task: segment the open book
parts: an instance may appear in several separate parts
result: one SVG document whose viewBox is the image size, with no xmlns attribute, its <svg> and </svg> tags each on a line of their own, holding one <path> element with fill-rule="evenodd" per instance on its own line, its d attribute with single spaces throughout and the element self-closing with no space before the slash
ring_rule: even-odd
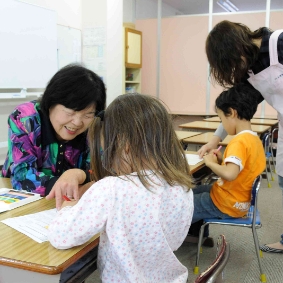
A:
<svg viewBox="0 0 283 283">
<path fill-rule="evenodd" d="M 0 188 L 0 213 L 9 210 L 16 208 L 35 201 L 41 199 L 41 198 L 40 194 L 32 193 L 22 190 L 23 191 L 14 190 L 6 188 L 2 188 L 1 190 Z"/>
</svg>

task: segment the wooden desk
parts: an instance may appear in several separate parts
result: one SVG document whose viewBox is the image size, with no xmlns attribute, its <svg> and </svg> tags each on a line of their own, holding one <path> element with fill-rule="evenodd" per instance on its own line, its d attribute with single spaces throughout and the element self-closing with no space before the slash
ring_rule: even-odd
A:
<svg viewBox="0 0 283 283">
<path fill-rule="evenodd" d="M 197 132 L 185 131 L 175 131 L 175 132 L 177 136 L 180 141 L 183 141 L 183 139 L 194 136 L 201 134 L 201 132 Z"/>
<path fill-rule="evenodd" d="M 253 124 L 251 125 L 252 131 L 257 132 L 258 136 L 259 135 L 263 133 L 267 132 L 271 130 L 271 126 L 265 125 L 255 125 Z"/>
<path fill-rule="evenodd" d="M 180 128 L 187 129 L 197 129 L 198 131 L 202 131 L 201 130 L 206 132 L 209 131 L 215 131 L 218 127 L 220 124 L 220 122 L 215 122 L 199 121 L 195 121 L 193 122 L 187 123 L 179 125 Z"/>
<path fill-rule="evenodd" d="M 273 127 L 278 125 L 278 120 L 272 119 L 253 118 L 252 120 L 251 118 L 251 122 L 252 124 L 265 125 L 271 126 Z"/>
<path fill-rule="evenodd" d="M 251 119 L 251 124 L 264 125 L 272 126 L 276 126 L 278 124 L 278 120 L 270 119 L 258 118 L 255 118 Z M 218 117 L 210 117 L 212 118 L 207 118 L 203 119 L 204 121 L 211 122 L 221 122 L 220 118 Z"/>
<path fill-rule="evenodd" d="M 58 250 L 51 246 L 50 242 L 45 242 L 40 244 L 28 237 L 0 222 L 1 239 L 0 244 L 0 283 L 47 283 L 60 282 L 60 278 L 62 271 L 69 267 L 88 252 L 98 246 L 99 240 L 99 234 L 95 235 L 93 238 L 83 245 L 66 250 Z M 45 198 L 4 213 L 0 213 L 0 221 L 4 219 L 38 212 L 49 209 L 55 208 L 55 200 L 47 200 Z M 10 178 L 0 178 L 0 187 L 6 187 L 11 188 Z M 75 282 L 82 282 L 80 281 L 72 281 Z"/>
<path fill-rule="evenodd" d="M 202 168 L 206 166 L 205 165 L 204 161 L 202 161 L 200 162 L 195 165 L 191 165 L 189 166 L 190 170 L 190 173 L 193 174 L 195 173 Z M 186 154 L 194 154 L 198 155 L 196 151 L 185 151 Z"/>
<path fill-rule="evenodd" d="M 210 131 L 215 131 L 218 127 L 220 124 L 219 122 L 215 122 L 199 121 L 196 121 L 188 123 L 179 125 L 180 128 L 187 129 L 196 129 L 199 131 L 207 132 Z M 259 133 L 257 134 L 261 134 L 263 133 L 271 130 L 271 126 L 265 125 L 253 125 L 251 126 L 253 131 Z M 185 138 L 183 141 L 185 142 Z"/>
<path fill-rule="evenodd" d="M 211 122 L 221 122 L 220 118 L 217 116 L 216 117 L 212 117 L 203 119 L 204 121 Z"/>
<path fill-rule="evenodd" d="M 188 144 L 188 150 L 198 150 L 199 147 L 202 146 L 210 141 L 214 134 L 214 132 L 207 132 L 199 135 L 184 139 L 183 142 L 187 144 Z M 219 145 L 226 146 L 234 136 L 228 135 L 223 141 L 219 143 Z"/>
</svg>

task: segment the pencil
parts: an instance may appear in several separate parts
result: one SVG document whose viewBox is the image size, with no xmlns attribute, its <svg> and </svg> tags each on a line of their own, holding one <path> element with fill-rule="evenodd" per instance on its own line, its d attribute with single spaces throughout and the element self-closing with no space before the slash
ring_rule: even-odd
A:
<svg viewBox="0 0 283 283">
<path fill-rule="evenodd" d="M 71 199 L 70 199 L 65 195 L 63 195 L 64 200 L 67 201 L 71 201 Z"/>
<path fill-rule="evenodd" d="M 219 146 L 217 150 L 216 151 L 215 153 L 214 151 L 214 155 L 217 155 L 217 151 L 218 152 L 221 150 L 222 146 Z"/>
</svg>

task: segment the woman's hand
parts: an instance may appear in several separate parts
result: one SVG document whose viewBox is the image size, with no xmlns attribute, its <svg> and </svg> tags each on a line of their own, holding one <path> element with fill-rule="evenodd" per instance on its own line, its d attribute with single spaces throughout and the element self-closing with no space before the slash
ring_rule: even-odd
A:
<svg viewBox="0 0 283 283">
<path fill-rule="evenodd" d="M 213 136 L 211 140 L 206 144 L 201 147 L 198 151 L 199 157 L 202 158 L 203 158 L 203 157 L 205 153 L 209 153 L 214 149 L 216 149 L 218 144 L 221 140 L 220 137 L 216 136 Z"/>
<path fill-rule="evenodd" d="M 84 171 L 80 169 L 70 169 L 66 171 L 65 171 L 56 182 L 53 187 L 49 194 L 46 197 L 46 199 L 50 199 L 55 198 L 56 202 L 56 208 L 59 210 L 61 207 L 63 200 L 63 195 L 66 195 L 69 199 L 79 200 L 80 196 L 79 191 L 80 184 L 82 184 L 86 178 L 86 175 Z"/>
</svg>

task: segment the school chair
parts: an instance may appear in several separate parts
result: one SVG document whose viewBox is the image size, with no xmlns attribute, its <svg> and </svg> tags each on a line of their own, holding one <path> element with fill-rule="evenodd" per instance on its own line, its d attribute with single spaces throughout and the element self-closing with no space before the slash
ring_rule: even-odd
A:
<svg viewBox="0 0 283 283">
<path fill-rule="evenodd" d="M 268 186 L 270 189 L 271 187 L 271 185 L 270 180 L 268 174 L 268 170 L 269 170 L 271 178 L 271 181 L 275 180 L 274 179 L 272 172 L 270 160 L 271 157 L 272 159 L 271 138 L 271 134 L 268 132 L 263 135 L 262 140 L 263 145 L 267 162 L 268 167 L 268 169 L 266 165 L 265 170 Z M 274 167 L 274 164 L 273 165 Z"/>
<path fill-rule="evenodd" d="M 256 229 L 261 227 L 260 215 L 257 206 L 257 200 L 259 189 L 261 184 L 262 176 L 260 175 L 255 178 L 252 186 L 251 197 L 251 203 L 250 208 L 248 213 L 245 217 L 237 218 L 233 218 L 231 217 L 223 219 L 214 218 L 204 219 L 204 223 L 201 227 L 199 235 L 198 247 L 197 251 L 196 260 L 196 264 L 194 268 L 194 273 L 198 275 L 199 269 L 199 259 L 200 255 L 203 236 L 205 226 L 212 224 L 228 225 L 233 226 L 246 227 L 252 229 L 253 238 L 260 271 L 260 278 L 261 282 L 266 282 L 266 277 L 263 271 L 260 259 L 262 256 L 262 252 L 259 248 L 259 243 L 257 234 Z"/>
<path fill-rule="evenodd" d="M 228 261 L 230 253 L 230 248 L 229 244 L 226 240 L 224 235 L 220 235 L 218 238 L 217 243 L 217 252 L 215 260 L 212 263 L 209 267 L 196 278 L 195 283 L 221 283 L 223 278 L 223 271 Z"/>
</svg>

